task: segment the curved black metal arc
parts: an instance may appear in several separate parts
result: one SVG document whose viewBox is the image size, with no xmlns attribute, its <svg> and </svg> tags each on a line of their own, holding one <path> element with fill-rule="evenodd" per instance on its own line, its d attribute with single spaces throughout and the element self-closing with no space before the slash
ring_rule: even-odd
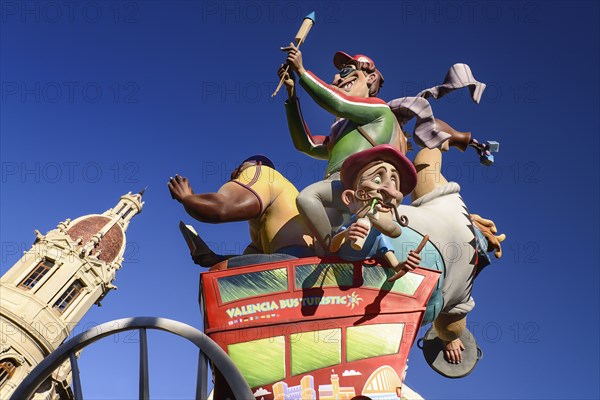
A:
<svg viewBox="0 0 600 400">
<path fill-rule="evenodd" d="M 168 319 L 153 317 L 136 317 L 116 320 L 99 325 L 84 332 L 74 337 L 61 345 L 38 365 L 32 371 L 18 387 L 11 397 L 11 400 L 29 399 L 40 384 L 74 352 L 81 350 L 88 345 L 105 337 L 129 330 L 140 329 L 157 329 L 178 335 L 192 342 L 213 362 L 215 367 L 222 372 L 236 399 L 251 399 L 255 397 L 238 369 L 225 352 L 213 341 L 203 333 L 195 328 L 183 323 Z"/>
</svg>

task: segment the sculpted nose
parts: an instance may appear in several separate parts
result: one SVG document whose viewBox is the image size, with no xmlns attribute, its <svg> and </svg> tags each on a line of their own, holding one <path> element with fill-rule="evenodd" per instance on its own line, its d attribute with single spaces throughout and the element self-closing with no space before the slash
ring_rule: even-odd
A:
<svg viewBox="0 0 600 400">
<path fill-rule="evenodd" d="M 401 193 L 397 190 L 393 184 L 387 184 L 379 188 L 379 190 L 383 195 L 391 200 L 392 199 L 398 199 L 401 195 Z"/>
</svg>

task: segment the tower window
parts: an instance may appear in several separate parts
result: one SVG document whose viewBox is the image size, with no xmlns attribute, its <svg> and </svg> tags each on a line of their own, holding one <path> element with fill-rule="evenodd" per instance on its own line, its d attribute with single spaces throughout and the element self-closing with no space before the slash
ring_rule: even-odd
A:
<svg viewBox="0 0 600 400">
<path fill-rule="evenodd" d="M 126 219 L 127 216 L 131 213 L 132 209 L 130 207 L 121 217 L 122 219 Z"/>
<path fill-rule="evenodd" d="M 14 363 L 9 360 L 4 360 L 0 362 L 0 387 L 1 387 L 9 380 L 13 373 L 16 368 L 14 364 Z"/>
<path fill-rule="evenodd" d="M 19 284 L 19 287 L 27 289 L 32 289 L 46 274 L 55 264 L 52 260 L 45 259 L 39 262 L 30 274 Z"/>
<path fill-rule="evenodd" d="M 59 298 L 54 305 L 54 308 L 62 314 L 75 299 L 80 295 L 83 290 L 85 286 L 80 280 L 75 280 L 69 287 Z"/>
</svg>

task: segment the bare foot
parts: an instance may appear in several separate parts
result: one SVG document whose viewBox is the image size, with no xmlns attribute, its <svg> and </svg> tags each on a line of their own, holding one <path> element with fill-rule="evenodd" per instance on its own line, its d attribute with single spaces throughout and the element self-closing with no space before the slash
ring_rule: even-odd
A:
<svg viewBox="0 0 600 400">
<path fill-rule="evenodd" d="M 444 347 L 444 352 L 446 360 L 447 361 L 452 364 L 458 364 L 462 362 L 462 351 L 466 350 L 460 339 L 456 339 L 452 341 L 443 341 Z"/>
</svg>

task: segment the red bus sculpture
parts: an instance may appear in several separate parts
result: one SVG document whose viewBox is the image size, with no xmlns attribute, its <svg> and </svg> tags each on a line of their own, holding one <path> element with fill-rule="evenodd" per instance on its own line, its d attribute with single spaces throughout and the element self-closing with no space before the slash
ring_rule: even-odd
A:
<svg viewBox="0 0 600 400">
<path fill-rule="evenodd" d="M 407 357 L 423 319 L 427 303 L 440 277 L 440 271 L 418 268 L 393 282 L 386 282 L 396 271 L 369 261 L 350 262 L 335 258 L 312 257 L 201 273 L 201 305 L 204 314 L 205 332 L 226 351 L 239 368 L 258 399 L 349 399 L 361 395 L 374 399 L 400 397 Z M 226 398 L 228 389 L 218 375 L 215 380 L 215 398 Z"/>
</svg>

